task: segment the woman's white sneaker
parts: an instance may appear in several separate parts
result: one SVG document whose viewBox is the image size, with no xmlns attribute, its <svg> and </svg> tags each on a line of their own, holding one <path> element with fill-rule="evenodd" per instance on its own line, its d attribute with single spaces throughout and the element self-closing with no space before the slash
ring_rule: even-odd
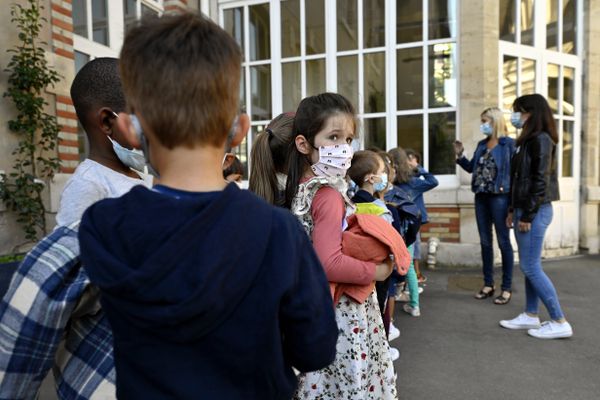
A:
<svg viewBox="0 0 600 400">
<path fill-rule="evenodd" d="M 536 329 L 540 328 L 540 321 L 538 317 L 532 317 L 524 313 L 520 313 L 516 318 L 509 320 L 502 320 L 498 323 L 503 327 L 509 329 L 517 330 L 524 329 Z"/>
<path fill-rule="evenodd" d="M 529 329 L 527 333 L 531 336 L 542 339 L 552 339 L 567 338 L 571 337 L 573 333 L 571 325 L 566 321 L 561 323 L 554 321 L 544 321 L 539 329 Z"/>
</svg>

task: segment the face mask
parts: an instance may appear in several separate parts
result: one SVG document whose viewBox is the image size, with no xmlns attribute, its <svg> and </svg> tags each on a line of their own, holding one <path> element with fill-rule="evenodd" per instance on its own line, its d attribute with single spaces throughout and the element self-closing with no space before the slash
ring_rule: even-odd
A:
<svg viewBox="0 0 600 400">
<path fill-rule="evenodd" d="M 490 136 L 493 134 L 493 130 L 490 124 L 489 123 L 485 123 L 480 125 L 480 130 L 482 134 L 486 136 Z"/>
<path fill-rule="evenodd" d="M 130 150 L 125 148 L 111 138 L 107 136 L 111 142 L 115 153 L 121 162 L 127 166 L 135 170 L 139 171 L 143 171 L 146 164 L 145 161 L 144 155 L 141 151 L 137 150 Z"/>
<path fill-rule="evenodd" d="M 322 146 L 319 149 L 319 161 L 311 166 L 312 171 L 318 176 L 339 177 L 345 177 L 347 170 L 350 166 L 353 153 L 352 147 L 348 144 L 342 144 L 338 145 Z"/>
<path fill-rule="evenodd" d="M 523 127 L 523 121 L 521 120 L 521 116 L 522 116 L 521 112 L 513 112 L 511 115 L 511 123 L 515 128 L 520 129 Z"/>
<path fill-rule="evenodd" d="M 388 183 L 388 177 L 386 173 L 382 173 L 381 177 L 380 175 L 381 181 L 379 182 L 377 182 L 373 184 L 373 187 L 376 192 L 380 192 L 384 191 L 387 187 Z"/>
</svg>

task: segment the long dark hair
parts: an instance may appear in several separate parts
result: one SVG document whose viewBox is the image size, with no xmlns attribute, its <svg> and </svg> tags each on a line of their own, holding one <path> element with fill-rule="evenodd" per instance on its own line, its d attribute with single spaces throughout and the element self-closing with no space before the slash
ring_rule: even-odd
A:
<svg viewBox="0 0 600 400">
<path fill-rule="evenodd" d="M 288 112 L 279 115 L 270 122 L 265 131 L 257 135 L 251 150 L 251 163 L 252 167 L 249 180 L 249 189 L 272 204 L 282 205 L 283 200 L 279 194 L 280 191 L 278 186 L 277 173 L 285 174 L 287 171 L 287 155 L 290 141 L 293 139 L 292 130 L 295 114 L 292 112 Z"/>
<path fill-rule="evenodd" d="M 310 144 L 314 145 L 315 136 L 321 131 L 328 118 L 336 114 L 341 113 L 347 114 L 353 118 L 355 122 L 355 132 L 356 130 L 356 115 L 354 107 L 344 96 L 334 93 L 324 93 L 304 98 L 300 103 L 296 113 L 293 128 L 292 139 L 289 146 L 288 157 L 288 173 L 285 197 L 285 207 L 290 209 L 293 199 L 297 192 L 300 181 L 307 168 L 310 166 L 310 159 L 296 148 L 295 139 L 298 135 L 303 135 Z"/>
<path fill-rule="evenodd" d="M 539 94 L 531 94 L 518 97 L 513 103 L 513 111 L 526 113 L 530 114 L 523 126 L 522 131 L 516 142 L 518 146 L 529 139 L 538 135 L 543 132 L 548 133 L 554 143 L 558 143 L 558 136 L 555 123 L 552 112 L 545 98 Z"/>
</svg>

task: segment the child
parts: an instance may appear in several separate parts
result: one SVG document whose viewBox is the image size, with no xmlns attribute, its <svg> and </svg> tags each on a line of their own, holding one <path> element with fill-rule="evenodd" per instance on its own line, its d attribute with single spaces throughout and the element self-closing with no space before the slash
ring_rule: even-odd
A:
<svg viewBox="0 0 600 400">
<path fill-rule="evenodd" d="M 352 199 L 356 206 L 356 214 L 371 214 L 378 215 L 391 224 L 395 225 L 394 211 L 397 218 L 397 212 L 394 208 L 389 208 L 379 199 L 374 196 L 386 190 L 388 183 L 388 176 L 386 164 L 379 154 L 373 151 L 367 150 L 356 152 L 353 157 L 351 166 L 348 171 L 348 175 L 352 180 L 357 185 L 358 189 Z M 397 329 L 392 336 L 390 321 L 390 315 L 386 313 L 387 305 L 387 301 L 391 275 L 382 282 L 377 282 L 376 287 L 377 296 L 385 330 L 388 336 L 388 340 L 391 341 L 399 336 L 399 332 Z M 394 362 L 399 356 L 399 350 L 390 346 L 390 356 Z"/>
<path fill-rule="evenodd" d="M 412 170 L 412 175 L 409 181 L 401 184 L 400 187 L 406 191 L 413 202 L 419 207 L 421 214 L 421 226 L 429 222 L 423 196 L 423 193 L 429 191 L 438 186 L 439 183 L 435 176 L 423 168 L 420 164 L 421 155 L 414 150 L 410 149 L 406 149 L 406 154 L 408 159 L 408 163 Z M 418 280 L 422 283 L 426 281 L 426 277 L 420 272 L 421 246 L 421 238 L 419 233 L 414 246 L 414 258 L 415 270 L 417 274 Z"/>
<path fill-rule="evenodd" d="M 380 264 L 361 261 L 345 255 L 341 252 L 342 234 L 346 224 L 346 209 L 350 202 L 346 195 L 347 185 L 344 179 L 352 157 L 351 143 L 357 129 L 356 115 L 353 107 L 348 100 L 339 94 L 325 93 L 303 99 L 296 113 L 293 131 L 294 139 L 290 146 L 288 176 L 286 191 L 286 205 L 301 221 L 313 244 L 330 282 L 363 285 L 385 280 L 391 274 L 392 266 L 390 261 Z M 344 294 L 335 306 L 335 313 L 340 332 L 334 364 L 315 372 L 302 375 L 294 399 L 397 399 L 394 371 L 374 290 L 363 303 L 355 302 Z"/>
<path fill-rule="evenodd" d="M 239 144 L 250 127 L 247 115 L 235 116 L 238 107 L 241 52 L 234 39 L 209 19 L 191 13 L 143 21 L 129 32 L 122 47 L 120 67 L 128 105 L 135 115 L 119 114 L 119 122 L 126 127 L 131 144 L 142 149 L 161 179 L 151 190 L 139 186 L 120 198 L 102 200 L 85 211 L 79 233 L 82 257 L 92 282 L 100 288 L 102 305 L 113 329 L 118 398 L 128 399 L 290 399 L 297 384 L 292 367 L 304 372 L 323 368 L 334 360 L 337 330 L 329 288 L 318 259 L 296 220 L 287 211 L 274 208 L 252 194 L 222 180 L 222 166 L 225 147 Z"/>
<path fill-rule="evenodd" d="M 413 200 L 418 206 L 418 202 L 414 197 L 410 197 L 412 192 L 407 191 L 407 184 L 412 180 L 412 167 L 404 150 L 398 147 L 389 151 L 390 157 L 395 167 L 396 171 L 394 186 L 386 195 L 386 200 L 390 202 L 399 204 L 406 201 L 407 198 Z M 415 251 L 419 244 L 418 240 L 409 246 L 409 250 L 413 256 L 410 268 L 406 276 L 407 284 L 410 292 L 409 303 L 403 306 L 403 310 L 415 318 L 420 316 L 419 294 L 418 279 L 414 269 Z M 421 221 L 423 220 L 421 213 Z"/>
<path fill-rule="evenodd" d="M 124 136 L 115 122 L 114 112 L 124 111 L 125 102 L 118 70 L 118 60 L 114 58 L 97 58 L 86 64 L 77 74 L 71 86 L 71 95 L 77 115 L 86 132 L 90 146 L 90 157 L 81 164 L 69 181 L 61 198 L 56 229 L 33 248 L 20 265 L 0 306 L 0 340 L 3 344 L 0 359 L 0 398 L 34 398 L 49 369 L 53 369 L 58 398 L 63 399 L 115 398 L 115 374 L 113 356 L 112 334 L 104 313 L 100 307 L 97 289 L 90 284 L 87 274 L 81 265 L 77 232 L 80 217 L 84 210 L 101 198 L 119 196 L 135 186 L 144 184 L 140 177 L 119 159 L 119 154 L 125 159 L 122 147 L 111 144 L 111 140 L 124 144 Z M 59 345 L 64 338 L 64 346 Z"/>
<path fill-rule="evenodd" d="M 231 161 L 231 164 L 227 168 L 223 169 L 223 175 L 224 179 L 228 182 L 234 182 L 239 185 L 241 185 L 243 179 L 244 171 L 243 165 L 237 156 L 234 156 Z"/>
<path fill-rule="evenodd" d="M 71 85 L 71 95 L 79 121 L 86 133 L 89 144 L 89 156 L 77 168 L 66 184 L 62 193 L 56 218 L 57 226 L 66 226 L 80 219 L 85 209 L 98 200 L 109 197 L 118 197 L 130 190 L 133 186 L 143 184 L 150 186 L 152 180 L 150 175 L 140 173 L 144 170 L 145 164 L 143 155 L 133 150 L 126 143 L 123 134 L 116 125 L 116 114 L 125 110 L 125 102 L 118 73 L 118 60 L 114 58 L 98 58 L 89 62 L 79 72 Z"/>
<path fill-rule="evenodd" d="M 284 201 L 284 195 L 286 182 L 287 164 L 287 153 L 289 145 L 292 139 L 292 129 L 295 113 L 289 112 L 279 115 L 271 121 L 264 132 L 259 134 L 253 144 L 251 154 L 251 161 L 252 169 L 250 174 L 249 185 L 250 190 L 270 203 L 275 205 L 282 206 Z"/>
</svg>

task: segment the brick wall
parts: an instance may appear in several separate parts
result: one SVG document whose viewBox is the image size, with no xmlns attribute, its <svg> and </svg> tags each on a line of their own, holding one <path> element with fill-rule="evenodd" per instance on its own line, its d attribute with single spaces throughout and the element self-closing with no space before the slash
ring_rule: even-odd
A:
<svg viewBox="0 0 600 400">
<path fill-rule="evenodd" d="M 183 12 L 188 10 L 188 0 L 164 0 L 164 12 L 167 14 Z"/>
<path fill-rule="evenodd" d="M 421 228 L 421 236 L 424 243 L 431 237 L 437 237 L 443 242 L 447 242 L 456 243 L 460 242 L 460 213 L 458 207 L 428 207 L 427 210 L 430 222 Z"/>
<path fill-rule="evenodd" d="M 55 97 L 55 102 L 56 114 L 60 127 L 58 152 L 61 163 L 60 172 L 67 173 L 72 173 L 78 164 L 79 160 L 79 151 L 77 131 L 77 119 L 73 105 L 70 97 L 58 93 Z M 61 57 L 74 63 L 73 35 L 72 4 L 72 0 L 52 0 L 51 5 L 51 12 L 52 50 L 57 57 Z"/>
</svg>

